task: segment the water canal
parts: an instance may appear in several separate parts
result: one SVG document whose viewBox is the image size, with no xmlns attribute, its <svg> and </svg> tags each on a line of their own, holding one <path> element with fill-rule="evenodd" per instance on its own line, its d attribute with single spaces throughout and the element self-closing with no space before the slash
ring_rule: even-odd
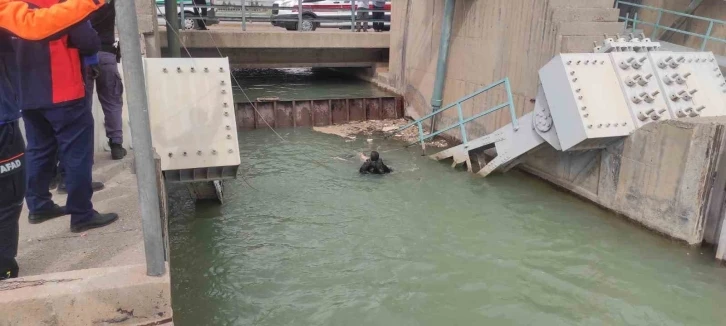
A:
<svg viewBox="0 0 726 326">
<path fill-rule="evenodd" d="M 171 227 L 173 300 L 176 320 L 181 325 L 231 324 L 244 325 L 625 325 L 719 325 L 726 319 L 726 311 L 718 307 L 726 298 L 726 270 L 713 263 L 711 253 L 698 248 L 689 248 L 644 230 L 535 179 L 515 172 L 481 179 L 420 156 L 416 150 L 384 153 L 385 160 L 397 170 L 386 178 L 357 175 L 358 164 L 352 154 L 369 146 L 364 141 L 346 142 L 338 137 L 315 133 L 307 128 L 283 132 L 289 142 L 283 144 L 268 130 L 241 133 L 242 172 L 254 189 L 241 180 L 228 183 L 226 206 L 195 206 L 178 194 L 173 198 Z M 383 150 L 396 148 L 401 144 L 376 142 Z M 314 156 L 322 165 L 310 162 Z"/>
<path fill-rule="evenodd" d="M 517 171 L 481 179 L 421 156 L 417 149 L 384 152 L 383 158 L 396 172 L 384 177 L 358 175 L 357 152 L 373 149 L 384 151 L 401 148 L 401 143 L 376 139 L 371 146 L 363 139 L 352 141 L 300 128 L 280 130 L 284 143 L 267 129 L 240 132 L 241 179 L 226 184 L 226 205 L 194 205 L 182 188 L 171 191 L 171 270 L 175 325 L 194 325 L 722 325 L 726 317 L 726 270 L 715 263 L 708 249 L 690 248 L 652 233 Z"/>
</svg>

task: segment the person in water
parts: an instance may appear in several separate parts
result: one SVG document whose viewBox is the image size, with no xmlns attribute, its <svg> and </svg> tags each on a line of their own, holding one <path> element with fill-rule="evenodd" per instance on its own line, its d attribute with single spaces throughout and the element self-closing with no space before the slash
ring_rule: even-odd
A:
<svg viewBox="0 0 726 326">
<path fill-rule="evenodd" d="M 387 174 L 393 171 L 389 167 L 384 164 L 382 160 L 381 160 L 377 151 L 372 151 L 370 158 L 366 158 L 365 155 L 361 154 L 361 158 L 366 160 L 365 161 L 358 171 L 362 174 Z"/>
</svg>

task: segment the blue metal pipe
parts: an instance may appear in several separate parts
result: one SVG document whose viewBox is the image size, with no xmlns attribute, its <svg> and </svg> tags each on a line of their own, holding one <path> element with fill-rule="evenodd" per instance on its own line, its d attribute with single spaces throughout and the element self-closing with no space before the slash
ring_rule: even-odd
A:
<svg viewBox="0 0 726 326">
<path fill-rule="evenodd" d="M 445 84 L 448 60 L 451 32 L 454 16 L 455 0 L 445 0 L 444 13 L 441 30 L 441 36 L 438 57 L 436 76 L 431 103 L 433 113 L 441 109 L 443 102 L 443 93 Z M 433 132 L 435 127 L 434 122 L 434 116 L 431 119 L 431 131 Z"/>
</svg>

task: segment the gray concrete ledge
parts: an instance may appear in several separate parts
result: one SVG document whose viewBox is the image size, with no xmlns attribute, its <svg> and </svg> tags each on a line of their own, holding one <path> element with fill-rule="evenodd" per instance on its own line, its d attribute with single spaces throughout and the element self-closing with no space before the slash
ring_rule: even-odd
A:
<svg viewBox="0 0 726 326">
<path fill-rule="evenodd" d="M 155 325 L 171 322 L 172 313 L 169 275 L 162 277 L 150 277 L 145 275 L 146 267 L 142 265 L 90 269 L 34 276 L 0 282 L 0 325 Z"/>
</svg>

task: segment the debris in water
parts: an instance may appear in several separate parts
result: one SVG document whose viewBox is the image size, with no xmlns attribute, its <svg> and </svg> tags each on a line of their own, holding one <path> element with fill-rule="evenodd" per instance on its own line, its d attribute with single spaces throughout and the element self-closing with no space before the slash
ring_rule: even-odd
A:
<svg viewBox="0 0 726 326">
<path fill-rule="evenodd" d="M 372 143 L 373 141 L 374 140 L 370 138 L 368 139 L 367 140 L 368 143 Z"/>
<path fill-rule="evenodd" d="M 409 122 L 404 119 L 391 119 L 387 120 L 374 120 L 350 122 L 345 124 L 319 127 L 312 128 L 318 132 L 335 135 L 352 140 L 356 139 L 355 135 L 361 135 L 370 136 L 377 132 L 388 132 L 395 131 Z M 392 138 L 400 140 L 409 143 L 413 143 L 418 141 L 418 131 L 416 127 L 412 127 L 396 134 Z M 427 146 L 443 148 L 449 145 L 444 139 L 437 138 L 433 140 L 426 141 Z"/>
</svg>

